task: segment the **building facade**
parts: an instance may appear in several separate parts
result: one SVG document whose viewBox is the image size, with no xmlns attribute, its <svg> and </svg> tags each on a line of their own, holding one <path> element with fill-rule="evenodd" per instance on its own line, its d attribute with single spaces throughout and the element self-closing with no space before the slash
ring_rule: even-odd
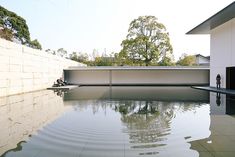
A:
<svg viewBox="0 0 235 157">
<path fill-rule="evenodd" d="M 228 6 L 217 13 L 202 23 L 197 26 L 187 33 L 188 34 L 210 34 L 210 86 L 216 86 L 216 78 L 217 74 L 221 74 L 221 87 L 224 88 L 231 89 L 235 89 L 235 17 L 235 2 L 234 2 Z"/>
<path fill-rule="evenodd" d="M 200 54 L 196 54 L 198 55 L 195 55 L 196 61 L 196 65 L 203 66 L 209 66 L 210 64 L 210 56 L 204 56 Z"/>
</svg>

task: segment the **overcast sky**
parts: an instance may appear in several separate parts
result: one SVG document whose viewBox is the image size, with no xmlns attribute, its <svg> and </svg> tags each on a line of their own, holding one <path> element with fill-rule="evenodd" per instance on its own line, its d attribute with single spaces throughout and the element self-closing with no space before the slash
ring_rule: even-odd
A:
<svg viewBox="0 0 235 157">
<path fill-rule="evenodd" d="M 48 48 L 56 50 L 62 47 L 69 51 L 72 51 L 92 53 L 93 49 L 98 49 L 101 53 L 106 49 L 107 53 L 112 51 L 119 52 L 121 42 L 126 37 L 128 28 L 131 21 L 139 16 L 148 15 L 152 15 L 157 17 L 159 21 L 165 25 L 170 35 L 171 43 L 173 45 L 174 55 L 176 59 L 183 53 L 195 54 L 200 53 L 204 55 L 209 55 L 209 35 L 186 35 L 184 34 L 228 5 L 234 1 L 232 0 L 148 0 L 0 0 L 0 4 L 7 9 L 12 11 L 23 17 L 26 20 L 29 27 L 32 39 L 38 38 L 44 49 L 48 49 Z"/>
</svg>

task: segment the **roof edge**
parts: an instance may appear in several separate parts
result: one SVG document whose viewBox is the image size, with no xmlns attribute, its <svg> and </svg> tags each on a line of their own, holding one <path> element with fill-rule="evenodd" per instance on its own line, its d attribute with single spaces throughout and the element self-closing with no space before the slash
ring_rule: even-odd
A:
<svg viewBox="0 0 235 157">
<path fill-rule="evenodd" d="M 235 16 L 235 1 L 233 2 L 215 14 L 207 19 L 203 22 L 192 29 L 186 33 L 187 35 L 192 34 L 210 34 L 210 30 L 211 30 L 234 18 Z"/>
</svg>

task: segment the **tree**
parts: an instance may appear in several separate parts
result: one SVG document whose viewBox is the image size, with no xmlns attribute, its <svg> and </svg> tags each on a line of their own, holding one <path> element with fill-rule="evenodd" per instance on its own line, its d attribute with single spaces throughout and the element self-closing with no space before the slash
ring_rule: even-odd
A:
<svg viewBox="0 0 235 157">
<path fill-rule="evenodd" d="M 95 66 L 112 66 L 114 62 L 114 58 L 112 57 L 105 57 L 101 56 L 103 57 L 96 57 L 94 62 Z"/>
<path fill-rule="evenodd" d="M 74 52 L 71 54 L 70 55 L 69 59 L 70 57 L 70 59 L 78 62 L 87 64 L 88 62 L 88 54 L 87 53 L 83 53 L 79 52 L 80 53 Z"/>
<path fill-rule="evenodd" d="M 184 53 L 183 55 L 182 53 L 182 55 L 179 59 L 177 63 L 177 65 L 186 66 L 192 66 L 196 65 L 196 59 L 195 55 L 188 55 Z"/>
<path fill-rule="evenodd" d="M 7 40 L 12 41 L 13 37 L 13 34 L 11 30 L 5 28 L 1 28 L 3 29 L 0 29 L 0 37 Z"/>
<path fill-rule="evenodd" d="M 21 44 L 25 44 L 29 42 L 30 40 L 30 34 L 28 28 L 28 27 L 25 20 L 24 19 L 13 12 L 9 11 L 6 9 L 0 6 L 0 23 L 1 27 L 2 27 L 11 31 L 14 39 L 19 40 Z"/>
<path fill-rule="evenodd" d="M 42 50 L 42 46 L 41 45 L 36 38 L 35 40 L 31 41 L 30 42 L 30 47 L 37 49 Z"/>
<path fill-rule="evenodd" d="M 167 57 L 163 57 L 162 60 L 157 64 L 160 66 L 172 66 L 176 64 L 172 61 L 172 59 L 171 58 L 166 56 Z"/>
<path fill-rule="evenodd" d="M 56 55 L 56 51 L 55 50 L 47 49 L 44 51 L 50 54 L 55 55 Z"/>
<path fill-rule="evenodd" d="M 159 58 L 163 57 L 164 55 L 168 53 L 172 53 L 172 47 L 170 43 L 170 40 L 168 32 L 166 30 L 165 26 L 161 23 L 158 22 L 156 17 L 152 16 L 141 16 L 137 18 L 139 19 L 134 19 L 130 24 L 128 31 L 128 34 L 125 40 L 123 40 L 121 45 L 122 49 L 120 53 L 120 57 L 126 60 L 131 61 L 134 65 L 136 64 L 140 64 L 140 65 L 144 64 L 147 66 L 158 62 Z"/>
<path fill-rule="evenodd" d="M 5 39 L 8 40 L 13 41 L 15 40 L 24 45 L 28 45 L 27 46 L 39 49 L 41 49 L 41 47 L 40 43 L 36 40 L 31 41 L 28 26 L 25 19 L 19 16 L 13 12 L 9 11 L 1 6 L 0 7 L 0 37 Z"/>
<path fill-rule="evenodd" d="M 67 55 L 67 51 L 63 48 L 59 48 L 57 51 L 57 55 L 63 57 L 65 57 L 66 59 Z"/>
</svg>

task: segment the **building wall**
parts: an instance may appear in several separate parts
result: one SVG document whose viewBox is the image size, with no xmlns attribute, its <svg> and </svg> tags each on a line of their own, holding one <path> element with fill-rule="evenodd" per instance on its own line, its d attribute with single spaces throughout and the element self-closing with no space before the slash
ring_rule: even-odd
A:
<svg viewBox="0 0 235 157">
<path fill-rule="evenodd" d="M 210 61 L 206 58 L 202 57 L 198 56 L 200 57 L 196 57 L 196 64 L 199 65 L 209 65 Z"/>
<path fill-rule="evenodd" d="M 32 91 L 44 89 L 51 86 L 55 80 L 62 76 L 63 72 L 63 69 L 69 66 L 82 66 L 83 64 L 66 59 L 53 55 L 47 54 L 46 52 L 34 49 L 1 39 L 0 40 L 0 96 L 3 96 L 15 94 Z"/>
<path fill-rule="evenodd" d="M 168 85 L 190 85 L 209 84 L 209 69 L 159 69 L 149 70 L 139 68 L 141 69 L 133 69 L 109 70 L 105 69 L 103 70 L 99 69 L 95 70 L 65 70 L 65 75 L 66 81 L 73 84 L 86 85 L 90 85 L 94 84 L 99 85 L 106 84 L 106 85 L 110 84 L 115 85 L 122 85 L 129 84 L 127 85 L 136 84 L 134 85 L 141 84 L 154 84 L 163 85 L 161 84 Z"/>
<path fill-rule="evenodd" d="M 221 75 L 221 87 L 225 88 L 226 86 L 226 67 L 233 66 L 235 66 L 235 19 L 233 19 L 219 26 L 212 30 L 211 31 L 211 53 L 210 58 L 211 56 L 210 65 L 210 86 L 216 86 L 216 75 L 219 74 Z"/>
</svg>

